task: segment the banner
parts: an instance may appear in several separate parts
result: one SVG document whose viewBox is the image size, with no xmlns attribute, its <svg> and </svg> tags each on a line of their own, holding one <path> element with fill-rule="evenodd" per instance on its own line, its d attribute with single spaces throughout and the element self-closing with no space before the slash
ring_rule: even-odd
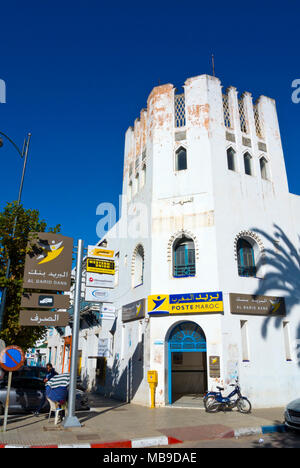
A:
<svg viewBox="0 0 300 468">
<path fill-rule="evenodd" d="M 86 287 L 85 292 L 85 300 L 88 302 L 113 302 L 112 293 L 112 292 L 113 291 L 100 288 L 96 288 Z"/>
<path fill-rule="evenodd" d="M 285 303 L 284 298 L 280 297 L 268 296 L 252 295 L 231 293 L 229 294 L 230 300 L 230 308 L 232 314 L 252 315 L 271 316 L 285 316 L 286 314 Z"/>
<path fill-rule="evenodd" d="M 167 295 L 152 295 L 148 297 L 148 315 L 188 314 L 211 313 L 219 313 L 224 311 L 222 292 L 218 292 L 191 293 Z"/>
<path fill-rule="evenodd" d="M 86 286 L 97 288 L 96 287 L 110 288 L 114 288 L 114 286 L 115 280 L 113 275 L 86 272 Z"/>
<path fill-rule="evenodd" d="M 122 307 L 122 320 L 123 322 L 127 322 L 141 319 L 145 317 L 145 299 L 141 299 L 141 300 L 128 304 Z"/>
</svg>

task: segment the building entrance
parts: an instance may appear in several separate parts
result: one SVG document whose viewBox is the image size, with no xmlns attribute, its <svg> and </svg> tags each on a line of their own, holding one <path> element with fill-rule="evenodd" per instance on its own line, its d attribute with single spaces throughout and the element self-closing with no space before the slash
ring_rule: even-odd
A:
<svg viewBox="0 0 300 468">
<path fill-rule="evenodd" d="M 195 398 L 202 396 L 207 389 L 207 375 L 206 352 L 206 339 L 203 331 L 195 322 L 184 322 L 175 326 L 170 335 L 168 343 L 168 394 L 169 404 L 172 404 L 185 396 Z"/>
</svg>

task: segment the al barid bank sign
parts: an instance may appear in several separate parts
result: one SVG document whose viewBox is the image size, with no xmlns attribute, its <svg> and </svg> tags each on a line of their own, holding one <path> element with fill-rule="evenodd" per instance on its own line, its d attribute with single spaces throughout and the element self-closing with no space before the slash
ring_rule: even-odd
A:
<svg viewBox="0 0 300 468">
<path fill-rule="evenodd" d="M 23 283 L 23 287 L 27 289 L 53 290 L 58 291 L 69 291 L 71 283 L 72 254 L 73 246 L 73 239 L 58 234 L 48 233 L 37 233 L 33 234 L 28 246 L 30 250 L 26 256 Z"/>
<path fill-rule="evenodd" d="M 23 286 L 24 290 L 21 303 L 20 317 L 19 321 L 21 326 L 66 326 L 69 321 L 69 314 L 66 309 L 69 307 L 69 297 L 61 293 L 70 290 L 71 282 L 73 239 L 59 234 L 47 233 L 31 233 L 30 239 L 28 243 L 28 252 L 26 256 L 23 281 Z"/>
</svg>

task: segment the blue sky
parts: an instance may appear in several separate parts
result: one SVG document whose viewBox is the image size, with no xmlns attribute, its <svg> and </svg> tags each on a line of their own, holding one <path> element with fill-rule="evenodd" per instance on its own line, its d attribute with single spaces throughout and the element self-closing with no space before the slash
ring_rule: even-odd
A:
<svg viewBox="0 0 300 468">
<path fill-rule="evenodd" d="M 215 56 L 216 76 L 221 79 L 224 88 L 233 85 L 241 92 L 250 90 L 255 100 L 261 93 L 276 99 L 290 190 L 300 195 L 299 168 L 299 143 L 300 105 L 292 102 L 292 81 L 300 78 L 299 61 L 299 2 L 288 0 L 284 3 L 253 1 L 245 6 L 240 2 L 161 1 L 143 2 L 102 2 L 98 0 L 68 1 L 29 0 L 25 2 L 12 0 L 0 6 L 1 23 L 0 36 L 0 79 L 5 81 L 7 89 L 7 104 L 0 104 L 0 130 L 6 133 L 21 146 L 26 132 L 33 133 L 23 195 L 24 207 L 37 209 L 50 226 L 61 223 L 63 235 L 84 239 L 86 245 L 96 243 L 97 205 L 102 202 L 110 202 L 117 206 L 122 187 L 124 133 L 146 105 L 147 98 L 153 87 L 161 83 L 172 83 L 179 88 L 188 77 L 205 73 L 212 74 L 211 53 Z M 17 198 L 22 162 L 15 151 L 6 144 L 0 151 L 1 171 L 0 194 L 0 210 L 9 201 Z"/>
</svg>

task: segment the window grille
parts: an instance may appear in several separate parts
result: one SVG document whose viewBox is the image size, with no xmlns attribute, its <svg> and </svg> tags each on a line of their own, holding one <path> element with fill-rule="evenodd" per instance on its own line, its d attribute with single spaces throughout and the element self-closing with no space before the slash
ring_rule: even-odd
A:
<svg viewBox="0 0 300 468">
<path fill-rule="evenodd" d="M 196 272 L 196 268 L 195 249 L 193 240 L 185 237 L 176 242 L 173 246 L 174 264 L 173 277 L 182 277 L 195 276 Z"/>
<path fill-rule="evenodd" d="M 242 132 L 247 133 L 248 133 L 247 126 L 246 113 L 245 111 L 243 99 L 240 99 L 238 102 L 239 113 L 240 121 L 240 127 Z"/>
<path fill-rule="evenodd" d="M 231 119 L 229 106 L 228 99 L 228 95 L 226 94 L 227 95 L 222 95 L 223 100 L 223 104 L 224 120 L 225 127 L 230 128 L 232 128 L 231 123 Z"/>
<path fill-rule="evenodd" d="M 258 138 L 263 138 L 263 135 L 261 122 L 258 110 L 257 105 L 253 107 L 254 113 L 254 117 L 256 133 Z"/>
<path fill-rule="evenodd" d="M 175 95 L 175 126 L 176 128 L 180 127 L 184 127 L 186 123 L 185 110 L 185 97 L 184 93 L 182 94 Z"/>
<path fill-rule="evenodd" d="M 237 246 L 238 266 L 238 272 L 239 276 L 248 277 L 255 277 L 257 269 L 255 264 L 254 251 L 252 246 L 249 242 L 242 238 L 238 240 Z"/>
</svg>

